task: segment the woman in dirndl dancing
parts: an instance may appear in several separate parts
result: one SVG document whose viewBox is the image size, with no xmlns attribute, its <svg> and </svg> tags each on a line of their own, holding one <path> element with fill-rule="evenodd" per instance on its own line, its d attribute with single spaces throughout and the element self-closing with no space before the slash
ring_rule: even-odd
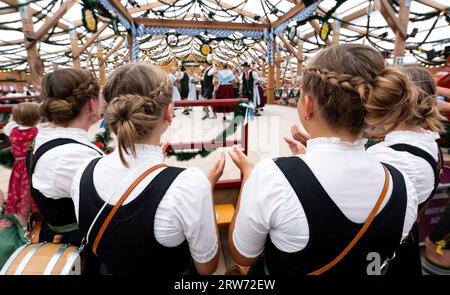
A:
<svg viewBox="0 0 450 295">
<path fill-rule="evenodd" d="M 216 73 L 216 77 L 217 77 L 219 81 L 219 85 L 216 91 L 216 99 L 225 99 L 234 98 L 235 92 L 234 87 L 233 89 L 232 83 L 236 77 L 233 72 L 229 68 L 229 63 L 222 63 L 222 69 Z M 223 120 L 226 120 L 226 113 L 233 112 L 236 106 L 228 105 L 226 106 L 213 106 L 213 113 L 223 113 Z"/>
</svg>

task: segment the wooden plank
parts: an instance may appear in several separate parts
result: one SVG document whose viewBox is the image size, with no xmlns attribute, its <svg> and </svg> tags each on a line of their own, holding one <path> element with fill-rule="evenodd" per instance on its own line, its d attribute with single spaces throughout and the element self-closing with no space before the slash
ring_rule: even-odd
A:
<svg viewBox="0 0 450 295">
<path fill-rule="evenodd" d="M 320 35 L 320 30 L 321 30 L 319 25 L 318 24 L 316 20 L 313 20 L 309 21 L 309 22 L 313 28 L 314 29 L 314 33 L 313 37 L 316 34 Z M 330 41 L 327 39 L 325 42 L 327 46 L 331 46 L 332 45 Z M 306 36 L 305 37 L 306 39 Z"/>
<path fill-rule="evenodd" d="M 400 24 L 401 27 L 404 32 L 407 32 L 407 30 L 409 19 L 411 0 L 400 0 L 399 18 Z M 395 46 L 394 50 L 393 59 L 394 64 L 398 63 L 397 62 L 397 58 L 399 57 L 403 57 L 405 52 L 406 45 L 406 41 L 407 35 L 406 37 L 402 36 L 402 35 L 399 29 L 396 33 Z"/>
<path fill-rule="evenodd" d="M 97 42 L 97 56 L 98 60 L 99 82 L 102 86 L 105 81 L 105 65 L 103 55 L 103 46 L 101 42 Z"/>
<path fill-rule="evenodd" d="M 251 18 L 255 18 L 257 15 L 257 14 L 241 8 L 235 7 L 237 5 L 233 5 L 226 2 L 222 0 L 204 0 L 213 4 L 221 4 L 219 5 L 226 9 L 229 9 L 237 13 Z M 261 15 L 260 21 L 263 23 L 270 23 L 270 22 L 266 17 L 262 17 Z"/>
<path fill-rule="evenodd" d="M 60 18 L 64 16 L 69 9 L 77 2 L 73 0 L 68 0 L 64 2 L 63 3 L 55 13 L 49 18 L 46 21 L 37 32 L 36 34 L 36 38 L 37 40 L 41 40 L 48 32 L 51 28 L 52 28 L 59 22 Z"/>
<path fill-rule="evenodd" d="M 139 18 L 133 18 L 136 25 L 142 24 L 146 26 L 161 27 L 171 27 L 176 28 L 180 27 L 187 28 L 213 29 L 222 29 L 224 28 L 232 30 L 254 30 L 258 31 L 270 28 L 270 24 L 256 24 L 233 22 L 202 21 L 177 20 L 163 19 Z"/>
<path fill-rule="evenodd" d="M 302 58 L 297 62 L 297 69 L 296 74 L 297 76 L 301 76 L 303 74 L 302 71 Z M 297 52 L 298 52 L 301 57 L 302 57 L 303 54 L 303 41 L 299 41 L 298 46 Z"/>
<path fill-rule="evenodd" d="M 105 55 L 104 60 L 103 62 L 107 62 L 108 61 L 110 56 L 123 46 L 124 42 L 124 38 L 122 38 L 120 42 L 116 45 Z"/>
<path fill-rule="evenodd" d="M 26 46 L 27 54 L 27 58 L 28 64 L 30 68 L 30 79 L 31 83 L 35 88 L 40 86 L 44 70 L 44 66 L 40 58 L 38 51 L 31 12 L 27 3 L 26 0 L 20 0 L 18 4 L 26 4 L 19 8 L 22 24 L 22 30 L 24 35 L 24 39 Z"/>
<path fill-rule="evenodd" d="M 73 60 L 73 67 L 80 70 L 81 66 L 79 55 L 78 40 L 78 35 L 75 29 L 73 29 L 70 33 L 71 49 Z"/>
<path fill-rule="evenodd" d="M 420 3 L 436 9 L 437 10 L 447 13 L 450 12 L 450 6 L 446 6 L 435 1 L 431 0 L 414 0 Z M 448 4 L 450 5 L 450 1 Z"/>
<path fill-rule="evenodd" d="M 400 22 L 399 18 L 395 15 L 395 12 L 390 4 L 388 0 L 380 0 L 381 5 L 380 8 L 380 12 L 383 16 L 391 29 L 396 33 L 398 32 L 401 38 L 406 39 L 407 35 L 404 27 Z"/>
<path fill-rule="evenodd" d="M 277 27 L 294 16 L 298 13 L 305 8 L 303 1 L 298 3 L 292 8 L 279 18 L 275 21 L 272 24 L 272 28 L 276 28 Z"/>
<path fill-rule="evenodd" d="M 167 4 L 171 4 L 179 0 L 164 0 L 163 2 L 159 2 L 159 1 L 146 4 L 142 5 L 139 6 L 141 7 L 132 7 L 128 9 L 129 13 L 133 14 L 136 13 L 149 10 L 163 6 Z"/>
<path fill-rule="evenodd" d="M 297 58 L 297 60 L 301 62 L 302 58 L 302 54 L 299 54 L 299 52 L 295 50 L 293 46 L 281 35 L 278 36 L 283 43 L 286 47 L 289 52 Z"/>
<path fill-rule="evenodd" d="M 75 56 L 74 54 L 74 58 L 79 57 L 79 55 L 83 53 L 93 42 L 97 40 L 97 39 L 103 31 L 107 28 L 109 24 L 108 23 L 104 23 L 100 29 L 98 29 L 96 33 L 91 36 L 79 50 Z"/>
<path fill-rule="evenodd" d="M 332 43 L 333 45 L 337 45 L 339 44 L 340 34 L 340 29 L 341 25 L 339 21 L 335 20 L 332 25 L 333 32 L 332 39 Z"/>
<path fill-rule="evenodd" d="M 121 4 L 120 0 L 109 0 L 110 4 L 115 8 L 131 23 L 133 23 L 133 19 L 129 11 Z"/>
<path fill-rule="evenodd" d="M 132 35 L 130 34 L 127 35 L 127 40 L 129 55 L 129 63 L 132 63 L 133 61 L 133 42 Z"/>
</svg>

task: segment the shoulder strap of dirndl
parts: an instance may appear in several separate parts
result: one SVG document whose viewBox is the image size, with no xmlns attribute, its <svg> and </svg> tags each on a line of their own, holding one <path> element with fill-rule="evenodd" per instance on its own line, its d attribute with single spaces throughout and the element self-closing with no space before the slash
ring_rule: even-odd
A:
<svg viewBox="0 0 450 295">
<path fill-rule="evenodd" d="M 436 190 L 439 184 L 440 179 L 440 175 L 442 167 L 442 154 L 440 148 L 437 149 L 439 150 L 438 157 L 438 162 L 435 161 L 433 157 L 427 152 L 415 146 L 407 144 L 395 144 L 388 147 L 398 151 L 402 151 L 407 152 L 417 157 L 424 159 L 430 165 L 433 170 L 435 179 L 434 182 L 434 188 L 430 196 L 432 196 Z"/>
<path fill-rule="evenodd" d="M 175 179 L 184 169 L 176 167 L 169 167 L 165 164 L 162 163 L 149 168 L 140 175 L 128 188 L 114 206 L 108 214 L 102 224 L 95 238 L 92 248 L 93 253 L 97 256 L 97 250 L 100 242 L 108 226 L 118 210 L 131 193 L 141 181 L 147 177 L 148 175 L 161 168 L 166 168 L 158 174 L 150 183 L 151 184 L 147 185 L 152 187 L 150 194 L 152 195 L 152 199 L 158 204 L 162 199 L 172 183 Z M 95 219 L 93 223 L 97 222 Z M 91 224 L 92 229 L 93 224 Z"/>
<path fill-rule="evenodd" d="M 297 196 L 303 195 L 304 196 L 314 197 L 314 193 L 320 185 L 312 172 L 304 161 L 298 157 L 289 157 L 287 158 L 279 158 L 275 160 L 276 164 L 284 174 L 294 190 Z M 322 267 L 314 271 L 309 273 L 309 275 L 319 275 L 327 271 L 333 267 L 347 255 L 365 233 L 371 224 L 380 208 L 388 192 L 390 179 L 387 165 L 383 165 L 385 177 L 383 189 L 376 203 L 364 224 L 352 240 L 340 253 L 337 257 Z M 313 190 L 311 187 L 307 188 L 302 184 L 306 180 L 308 184 L 310 179 L 313 186 Z M 302 177 L 308 177 L 305 179 Z"/>
<path fill-rule="evenodd" d="M 69 144 L 73 143 L 83 145 L 94 150 L 100 154 L 98 155 L 102 155 L 102 153 L 93 147 L 70 138 L 58 138 L 49 141 L 43 144 L 38 148 L 33 155 L 33 148 L 30 148 L 27 153 L 27 170 L 30 177 L 34 172 L 35 167 L 37 162 L 40 158 L 42 156 L 47 152 L 52 149 L 58 146 Z"/>
</svg>

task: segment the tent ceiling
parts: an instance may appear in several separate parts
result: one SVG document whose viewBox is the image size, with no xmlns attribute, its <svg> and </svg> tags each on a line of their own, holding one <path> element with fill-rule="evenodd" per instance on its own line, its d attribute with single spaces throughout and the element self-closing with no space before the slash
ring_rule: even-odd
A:
<svg viewBox="0 0 450 295">
<path fill-rule="evenodd" d="M 300 2 L 295 0 L 121 0 L 115 0 L 122 4 L 133 17 L 145 17 L 155 19 L 174 19 L 178 20 L 235 22 L 265 24 L 274 22 Z M 0 69 L 9 69 L 28 70 L 27 58 L 21 16 L 19 12 L 19 3 L 28 4 L 32 14 L 34 31 L 37 32 L 46 25 L 68 0 L 0 0 Z M 349 0 L 340 4 L 328 20 L 331 25 L 337 19 L 341 20 L 340 42 L 353 42 L 370 44 L 380 50 L 393 50 L 395 35 L 377 8 L 376 1 Z M 438 50 L 450 45 L 449 12 L 449 0 L 412 0 L 408 33 L 417 28 L 416 36 L 407 38 L 407 46 L 412 47 L 420 45 L 421 50 L 425 51 L 433 49 Z M 73 62 L 69 30 L 74 29 L 78 37 L 77 46 L 82 47 L 93 35 L 87 32 L 81 21 L 81 12 L 84 2 L 80 0 L 71 6 L 37 44 L 40 56 L 47 68 L 57 65 L 71 66 Z M 178 44 L 174 47 L 169 47 L 166 36 L 145 36 L 140 39 L 141 59 L 149 59 L 160 64 L 191 56 L 201 57 L 200 49 L 201 41 L 196 37 L 178 36 Z M 108 70 L 116 64 L 126 62 L 128 53 L 125 47 L 126 31 L 123 26 L 119 25 L 120 34 L 116 34 L 106 18 L 99 17 L 98 29 L 108 23 L 108 27 L 80 55 L 82 67 L 97 68 L 98 64 L 95 57 L 100 44 L 109 60 L 106 64 Z M 263 66 L 266 52 L 264 41 L 246 39 L 242 41 L 245 46 L 243 51 L 236 51 L 236 43 L 233 38 L 239 39 L 238 33 L 230 40 L 218 40 L 212 44 L 214 58 L 221 60 L 230 60 L 237 63 L 244 61 L 257 61 Z M 316 34 L 310 22 L 302 24 L 291 23 L 284 35 L 287 40 L 290 27 L 296 27 L 296 38 L 291 39 L 293 47 L 303 39 L 304 57 L 309 57 L 326 44 Z M 316 11 L 316 15 L 322 16 L 342 1 L 324 0 Z M 277 38 L 282 51 L 281 56 L 285 61 L 295 65 L 296 60 L 283 43 Z M 394 9 L 398 9 L 398 0 L 389 0 Z M 408 61 L 416 61 L 411 54 L 407 53 Z M 369 2 L 372 8 L 368 15 Z M 114 53 L 109 52 L 112 48 L 116 49 Z"/>
</svg>

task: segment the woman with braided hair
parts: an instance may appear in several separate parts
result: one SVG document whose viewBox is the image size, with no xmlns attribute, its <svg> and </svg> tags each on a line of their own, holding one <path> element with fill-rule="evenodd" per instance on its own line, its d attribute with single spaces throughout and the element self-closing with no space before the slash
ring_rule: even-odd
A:
<svg viewBox="0 0 450 295">
<path fill-rule="evenodd" d="M 435 191 L 439 183 L 442 162 L 439 147 L 436 141 L 439 137 L 439 133 L 444 130 L 443 123 L 446 118 L 439 113 L 436 101 L 436 86 L 432 77 L 426 70 L 416 67 L 406 67 L 401 69 L 412 81 L 416 89 L 416 98 L 409 106 L 415 110 L 411 116 L 398 119 L 387 124 L 379 124 L 375 126 L 379 133 L 384 136 L 384 141 L 370 147 L 368 151 L 379 160 L 392 165 L 408 175 L 415 187 L 418 198 L 418 217 L 423 213 L 427 206 L 429 200 Z M 396 257 L 391 262 L 386 275 L 405 274 L 420 275 L 422 271 L 419 242 L 419 234 L 417 224 L 415 224 L 409 236 L 396 253 Z M 403 93 L 398 90 L 399 96 Z"/>
<path fill-rule="evenodd" d="M 116 150 L 107 156 L 86 163 L 74 179 L 72 194 L 81 231 L 85 234 L 94 251 L 106 265 L 112 274 L 176 274 L 189 273 L 210 274 L 215 271 L 218 261 L 218 239 L 213 208 L 212 189 L 222 173 L 225 159 L 223 155 L 207 176 L 199 169 L 194 167 L 185 169 L 163 165 L 164 155 L 160 146 L 161 136 L 169 127 L 172 121 L 173 104 L 172 97 L 173 86 L 167 74 L 159 67 L 146 63 L 134 63 L 119 67 L 108 78 L 102 92 L 105 99 L 109 104 L 107 111 L 107 122 L 117 137 L 118 144 Z"/>
<path fill-rule="evenodd" d="M 263 160 L 253 168 L 248 158 L 236 146 L 230 155 L 243 174 L 244 180 L 236 211 L 229 232 L 229 246 L 234 259 L 240 265 L 253 267 L 253 273 L 286 274 L 375 274 L 380 272 L 380 266 L 393 255 L 402 240 L 407 237 L 417 215 L 417 196 L 413 185 L 406 175 L 390 165 L 381 163 L 367 152 L 362 134 L 367 125 L 392 123 L 391 117 L 384 111 L 389 109 L 396 117 L 411 118 L 412 108 L 402 106 L 415 97 L 408 89 L 413 88 L 410 81 L 395 68 L 386 67 L 383 57 L 368 45 L 344 44 L 330 47 L 319 52 L 304 70 L 302 92 L 298 105 L 299 117 L 310 138 L 303 154 L 290 157 Z M 405 89 L 405 95 L 398 96 L 398 89 Z"/>
<path fill-rule="evenodd" d="M 104 154 L 96 146 L 89 141 L 87 130 L 101 118 L 103 107 L 102 101 L 99 97 L 99 86 L 93 75 L 89 72 L 84 70 L 67 68 L 68 69 L 59 69 L 47 74 L 42 81 L 41 94 L 43 102 L 40 106 L 41 115 L 48 120 L 48 124 L 45 128 L 41 128 L 36 137 L 29 174 L 31 175 L 31 193 L 42 215 L 44 221 L 41 227 L 39 239 L 41 241 L 68 243 L 74 245 L 80 245 L 82 236 L 79 230 L 71 197 L 71 189 L 73 177 L 84 161 Z"/>
</svg>

